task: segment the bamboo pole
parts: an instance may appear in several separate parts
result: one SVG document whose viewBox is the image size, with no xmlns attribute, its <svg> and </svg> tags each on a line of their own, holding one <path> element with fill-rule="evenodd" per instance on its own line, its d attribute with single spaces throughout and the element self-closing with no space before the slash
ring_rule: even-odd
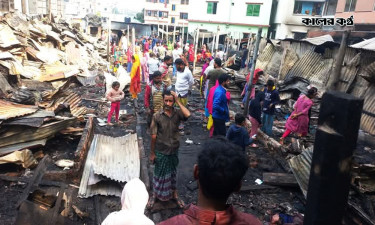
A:
<svg viewBox="0 0 375 225">
<path fill-rule="evenodd" d="M 194 44 L 195 48 L 194 52 L 193 67 L 193 75 L 194 75 L 196 63 L 197 52 L 197 48 L 199 47 L 197 47 L 199 40 L 199 28 L 197 28 L 197 30 Z"/>
<path fill-rule="evenodd" d="M 175 43 L 176 39 L 175 37 L 176 33 L 176 21 L 174 24 L 173 37 L 173 45 Z"/>
<path fill-rule="evenodd" d="M 133 26 L 132 31 L 132 49 L 133 47 L 132 51 L 133 49 L 133 54 L 135 54 L 135 29 Z"/>
<path fill-rule="evenodd" d="M 183 46 L 184 44 L 184 23 L 182 23 L 182 29 L 181 42 Z"/>
<path fill-rule="evenodd" d="M 339 80 L 341 72 L 342 65 L 345 55 L 347 43 L 347 40 L 350 34 L 350 30 L 345 30 L 342 36 L 342 39 L 338 53 L 333 73 L 329 87 L 333 90 L 337 90 L 339 82 Z"/>
<path fill-rule="evenodd" d="M 261 27 L 259 28 L 258 29 L 257 37 L 252 62 L 252 66 L 250 72 L 250 78 L 247 84 L 248 87 L 246 91 L 247 91 L 247 96 L 245 104 L 244 115 L 246 116 L 248 115 L 248 111 L 250 99 L 251 91 L 252 89 L 253 77 L 256 64 L 257 55 L 259 47 L 261 36 L 262 31 L 262 27 Z"/>
</svg>

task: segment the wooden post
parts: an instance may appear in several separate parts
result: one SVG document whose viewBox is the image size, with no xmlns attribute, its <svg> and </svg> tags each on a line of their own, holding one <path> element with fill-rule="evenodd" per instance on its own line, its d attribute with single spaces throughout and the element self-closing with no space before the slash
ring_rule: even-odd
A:
<svg viewBox="0 0 375 225">
<path fill-rule="evenodd" d="M 127 50 L 129 47 L 130 38 L 129 40 L 130 37 L 130 29 L 128 24 L 127 26 L 127 44 L 126 42 L 127 46 Z M 130 60 L 129 58 L 128 60 Z"/>
<path fill-rule="evenodd" d="M 176 40 L 175 42 L 176 38 L 175 39 L 176 31 L 176 21 L 174 24 L 173 37 L 173 44 L 175 44 Z"/>
<path fill-rule="evenodd" d="M 342 36 L 342 39 L 337 57 L 334 69 L 332 76 L 330 85 L 329 85 L 331 90 L 337 90 L 338 85 L 342 66 L 345 55 L 347 43 L 347 40 L 350 34 L 350 30 L 345 30 Z"/>
<path fill-rule="evenodd" d="M 203 33 L 202 41 L 201 45 L 202 47 L 204 43 L 205 33 Z"/>
<path fill-rule="evenodd" d="M 261 38 L 262 28 L 260 27 L 259 26 L 257 34 L 257 38 L 252 61 L 252 67 L 250 71 L 250 78 L 247 84 L 247 96 L 245 104 L 244 113 L 245 117 L 246 116 L 248 115 L 248 111 L 250 98 L 252 87 L 254 71 L 255 69 L 257 56 Z"/>
<path fill-rule="evenodd" d="M 218 26 L 217 30 L 215 43 L 215 47 L 216 51 L 218 51 L 218 47 L 220 35 L 220 29 Z"/>
<path fill-rule="evenodd" d="M 250 47 L 250 43 L 252 34 L 250 31 L 247 44 L 248 53 L 246 61 L 246 65 L 249 65 L 250 55 L 251 49 Z M 250 69 L 249 66 L 247 66 L 248 70 Z"/>
<path fill-rule="evenodd" d="M 194 50 L 194 56 L 193 65 L 193 69 L 192 74 L 194 75 L 196 63 L 196 59 L 198 46 L 199 36 L 199 28 L 197 28 L 197 29 L 194 45 L 195 49 Z"/>
<path fill-rule="evenodd" d="M 110 59 L 110 34 L 111 28 L 110 30 L 111 24 L 110 17 L 108 17 L 107 30 L 107 60 L 109 63 Z"/>
<path fill-rule="evenodd" d="M 52 2 L 51 1 L 53 0 L 48 0 L 48 14 L 50 22 L 52 22 Z"/>
<path fill-rule="evenodd" d="M 184 23 L 182 23 L 182 29 L 181 42 L 183 46 L 184 44 Z M 182 45 L 181 47 L 183 47 Z"/>
<path fill-rule="evenodd" d="M 304 222 L 305 225 L 341 225 L 347 204 L 350 185 L 353 152 L 356 146 L 362 111 L 364 101 L 351 95 L 335 91 L 328 91 L 323 95 L 316 134 L 308 187 L 307 200 Z"/>
<path fill-rule="evenodd" d="M 214 35 L 213 38 L 211 50 L 212 56 L 215 57 L 214 54 L 214 48 L 216 35 Z"/>
<path fill-rule="evenodd" d="M 169 24 L 167 24 L 166 27 L 166 34 L 167 46 L 167 51 L 168 49 L 169 39 L 168 35 L 169 37 L 169 31 L 168 33 L 169 28 Z"/>
<path fill-rule="evenodd" d="M 21 0 L 22 8 L 22 13 L 24 14 L 28 14 L 27 9 L 27 7 L 28 1 L 24 0 Z"/>
<path fill-rule="evenodd" d="M 135 29 L 133 26 L 132 31 L 132 47 L 133 49 L 132 50 L 134 55 L 135 53 Z"/>
</svg>

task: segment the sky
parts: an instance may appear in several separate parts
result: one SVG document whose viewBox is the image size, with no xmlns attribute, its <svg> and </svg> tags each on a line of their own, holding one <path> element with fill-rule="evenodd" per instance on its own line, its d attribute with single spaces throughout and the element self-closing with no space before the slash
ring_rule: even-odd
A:
<svg viewBox="0 0 375 225">
<path fill-rule="evenodd" d="M 112 0 L 113 2 L 117 2 L 119 8 L 125 8 L 130 9 L 136 11 L 140 11 L 144 8 L 145 2 L 145 0 L 121 0 L 115 1 L 117 0 Z"/>
</svg>

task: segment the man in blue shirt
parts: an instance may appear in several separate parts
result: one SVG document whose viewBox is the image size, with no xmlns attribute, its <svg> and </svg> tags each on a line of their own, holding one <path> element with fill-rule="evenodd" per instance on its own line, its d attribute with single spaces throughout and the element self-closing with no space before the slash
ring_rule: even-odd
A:
<svg viewBox="0 0 375 225">
<path fill-rule="evenodd" d="M 219 85 L 216 89 L 214 93 L 213 102 L 212 114 L 214 130 L 213 133 L 214 136 L 220 135 L 225 136 L 226 134 L 226 128 L 225 124 L 228 120 L 229 122 L 229 117 L 228 100 L 226 94 L 226 89 L 224 88 L 227 88 L 229 84 L 229 80 L 230 76 L 227 74 L 221 74 L 218 79 Z"/>
<path fill-rule="evenodd" d="M 262 125 L 263 123 L 262 129 L 267 135 L 272 136 L 272 130 L 275 111 L 275 105 L 279 103 L 280 99 L 278 91 L 277 91 L 273 80 L 268 80 L 267 83 L 267 87 L 264 92 L 263 112 Z"/>
</svg>

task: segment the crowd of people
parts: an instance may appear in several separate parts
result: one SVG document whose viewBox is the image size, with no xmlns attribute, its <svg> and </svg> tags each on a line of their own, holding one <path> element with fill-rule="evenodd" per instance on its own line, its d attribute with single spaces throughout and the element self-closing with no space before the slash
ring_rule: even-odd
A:
<svg viewBox="0 0 375 225">
<path fill-rule="evenodd" d="M 243 90 L 244 102 L 246 98 L 250 97 L 249 112 L 248 116 L 238 113 L 234 115 L 234 124 L 227 128 L 230 117 L 229 105 L 231 98 L 228 88 L 232 77 L 222 68 L 224 55 L 221 48 L 212 58 L 207 47 L 203 44 L 200 53 L 205 56 L 200 59 L 205 62 L 202 68 L 201 79 L 201 92 L 205 100 L 205 113 L 207 125 L 211 139 L 202 145 L 194 170 L 194 178 L 198 181 L 199 192 L 197 205 L 191 204 L 184 214 L 169 219 L 160 224 L 262 224 L 255 216 L 236 211 L 233 207 L 225 204 L 231 193 L 238 191 L 241 186 L 241 181 L 248 168 L 247 158 L 245 152 L 247 146 L 254 148 L 258 147 L 255 143 L 259 128 L 271 137 L 276 105 L 281 101 L 274 79 L 269 79 L 263 87 L 255 86 L 260 78 L 265 72 L 257 68 L 254 72 L 252 85 L 248 85 L 250 74 L 247 75 L 247 84 Z M 132 47 L 122 48 L 124 52 L 119 57 L 125 55 L 132 60 L 123 65 L 131 75 L 130 92 L 133 99 L 137 99 L 142 87 L 141 82 L 145 83 L 144 102 L 151 138 L 150 163 L 155 165 L 152 182 L 152 194 L 149 196 L 142 182 L 137 179 L 126 184 L 123 192 L 122 211 L 110 214 L 103 224 L 153 224 L 150 220 L 143 215 L 144 207 L 151 209 L 157 201 L 164 201 L 175 200 L 179 207 L 184 208 L 185 204 L 179 197 L 177 189 L 177 169 L 179 161 L 178 152 L 180 144 L 179 136 L 185 122 L 191 115 L 188 106 L 188 99 L 194 83 L 193 75 L 189 67 L 194 49 L 192 45 L 182 48 L 182 43 L 178 42 L 168 46 L 154 37 L 136 41 L 140 45 L 135 46 L 135 53 L 131 52 Z M 295 105 L 293 112 L 286 122 L 286 130 L 280 141 L 281 145 L 290 133 L 295 133 L 299 136 L 304 136 L 308 134 L 309 111 L 313 103 L 312 99 L 317 95 L 317 88 L 310 88 L 305 95 L 301 95 Z M 118 114 L 120 107 L 120 102 L 124 97 L 124 93 L 119 88 L 119 83 L 115 81 L 106 96 L 111 103 L 111 107 L 108 117 L 108 124 L 111 124 L 112 115 L 115 111 L 115 121 L 119 122 Z M 131 196 L 138 190 L 139 197 Z M 124 223 L 120 222 L 130 220 L 135 222 Z M 246 125 L 251 123 L 251 129 Z M 171 84 L 174 76 L 175 83 Z"/>
</svg>

